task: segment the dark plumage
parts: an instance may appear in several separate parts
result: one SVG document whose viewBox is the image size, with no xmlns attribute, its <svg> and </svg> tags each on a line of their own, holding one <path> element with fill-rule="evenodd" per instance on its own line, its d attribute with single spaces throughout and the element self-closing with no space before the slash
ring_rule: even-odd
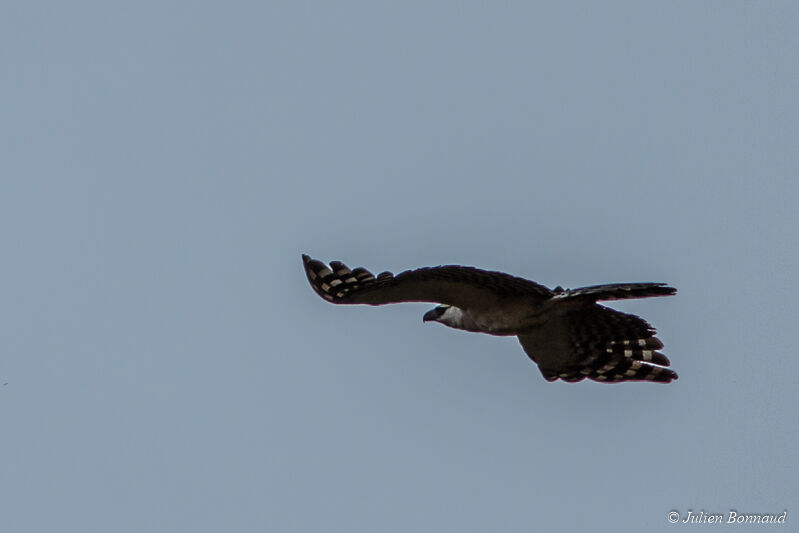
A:
<svg viewBox="0 0 799 533">
<path fill-rule="evenodd" d="M 648 381 L 667 383 L 677 378 L 677 374 L 669 368 L 670 360 L 659 351 L 664 345 L 655 336 L 655 329 L 639 317 L 613 310 L 598 304 L 598 301 L 674 295 L 677 289 L 661 283 L 627 283 L 598 285 L 573 289 L 549 289 L 535 282 L 500 272 L 487 271 L 472 267 L 452 265 L 429 267 L 405 271 L 395 276 L 386 271 L 376 277 L 364 268 L 350 269 L 338 260 L 327 265 L 304 254 L 302 258 L 308 280 L 316 293 L 330 303 L 380 305 L 403 302 L 434 302 L 442 304 L 425 314 L 423 320 L 440 322 L 453 328 L 496 335 L 515 335 L 530 358 L 537 363 L 544 377 L 550 381 L 561 379 L 571 383 L 587 378 L 601 382 Z"/>
</svg>

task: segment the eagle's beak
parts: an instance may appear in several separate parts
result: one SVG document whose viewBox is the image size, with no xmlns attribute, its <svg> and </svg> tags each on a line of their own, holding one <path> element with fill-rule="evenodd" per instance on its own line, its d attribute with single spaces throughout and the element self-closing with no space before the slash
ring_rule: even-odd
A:
<svg viewBox="0 0 799 533">
<path fill-rule="evenodd" d="M 424 314 L 423 317 L 423 322 L 432 321 L 436 321 L 436 319 L 440 316 L 440 312 L 436 309 L 432 309 Z"/>
</svg>

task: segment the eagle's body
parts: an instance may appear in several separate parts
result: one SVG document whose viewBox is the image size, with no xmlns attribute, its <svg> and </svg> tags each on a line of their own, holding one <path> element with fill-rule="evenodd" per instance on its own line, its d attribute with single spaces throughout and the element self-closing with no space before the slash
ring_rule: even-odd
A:
<svg viewBox="0 0 799 533">
<path fill-rule="evenodd" d="M 457 329 L 494 335 L 515 335 L 530 358 L 537 363 L 546 380 L 580 381 L 585 378 L 606 382 L 637 380 L 669 382 L 678 377 L 669 367 L 669 360 L 658 350 L 664 346 L 655 336 L 655 330 L 643 319 L 598 305 L 596 301 L 671 295 L 677 290 L 662 283 L 640 283 L 601 285 L 569 290 L 558 288 L 551 290 L 532 281 L 502 273 L 455 265 L 422 268 L 393 275 L 387 272 L 375 276 L 363 268 L 350 269 L 336 260 L 328 266 L 303 254 L 305 271 L 312 288 L 323 298 L 332 303 L 380 305 L 403 302 L 432 302 L 442 304 L 425 314 L 424 321 L 436 321 Z"/>
</svg>

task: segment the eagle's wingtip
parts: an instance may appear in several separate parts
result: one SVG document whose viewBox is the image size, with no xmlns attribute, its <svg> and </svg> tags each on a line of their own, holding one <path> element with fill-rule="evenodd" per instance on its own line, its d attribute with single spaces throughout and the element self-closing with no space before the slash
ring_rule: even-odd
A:
<svg viewBox="0 0 799 533">
<path fill-rule="evenodd" d="M 674 287 L 670 286 L 665 283 L 661 283 L 661 290 L 663 291 L 663 295 L 665 296 L 669 296 L 674 295 L 677 293 L 677 289 Z"/>
</svg>

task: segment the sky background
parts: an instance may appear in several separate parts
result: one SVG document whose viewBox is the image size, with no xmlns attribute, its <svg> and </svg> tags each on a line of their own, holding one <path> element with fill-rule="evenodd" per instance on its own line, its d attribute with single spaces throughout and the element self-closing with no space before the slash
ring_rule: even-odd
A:
<svg viewBox="0 0 799 533">
<path fill-rule="evenodd" d="M 0 5 L 0 451 L 0 521 L 7 532 L 432 531 L 671 531 L 701 527 L 667 523 L 668 511 L 787 513 L 788 526 L 757 526 L 758 531 L 794 529 L 799 519 L 796 329 L 799 318 L 799 4 L 792 2 L 355 3 L 347 2 L 11 2 Z M 300 253 L 379 271 L 452 263 L 502 270 L 551 286 L 663 280 L 679 288 L 678 296 L 616 304 L 653 322 L 681 379 L 672 384 L 546 383 L 514 339 L 464 333 L 420 321 L 429 305 L 333 307 L 311 292 L 301 267 Z"/>
</svg>

